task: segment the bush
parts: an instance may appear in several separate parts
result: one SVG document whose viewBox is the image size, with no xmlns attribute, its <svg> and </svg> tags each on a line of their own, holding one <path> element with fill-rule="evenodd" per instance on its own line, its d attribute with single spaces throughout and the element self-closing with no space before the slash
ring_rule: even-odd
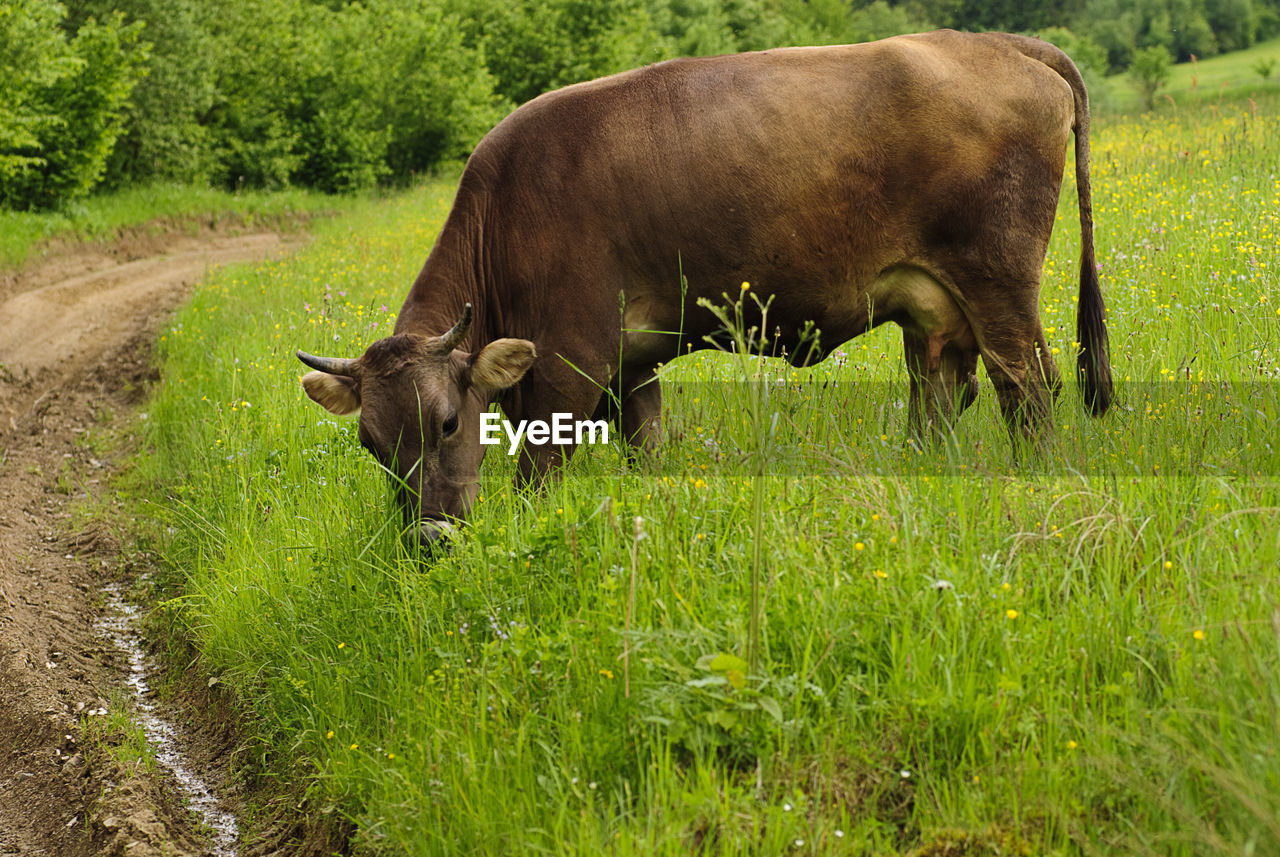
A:
<svg viewBox="0 0 1280 857">
<path fill-rule="evenodd" d="M 6 40 L 3 72 L 14 80 L 0 108 L 0 204 L 15 209 L 48 208 L 85 195 L 101 180 L 108 156 L 123 127 L 122 108 L 143 72 L 147 53 L 139 41 L 140 24 L 125 25 L 120 15 L 113 15 L 103 23 L 90 19 L 69 42 L 58 27 L 65 13 L 61 6 L 39 0 L 25 0 L 0 11 L 0 35 Z"/>
<path fill-rule="evenodd" d="M 1149 110 L 1153 108 L 1156 93 L 1168 80 L 1172 63 L 1172 57 L 1167 49 L 1157 44 L 1143 49 L 1136 52 L 1129 70 L 1129 75 L 1138 86 L 1145 108 Z"/>
<path fill-rule="evenodd" d="M 147 74 L 138 84 L 123 111 L 124 130 L 108 161 L 104 182 L 115 187 L 153 181 L 171 181 L 200 185 L 207 184 L 214 172 L 214 139 L 208 124 L 217 96 L 219 78 L 225 71 L 225 62 L 211 31 L 216 8 L 200 0 L 103 0 L 100 11 L 113 7 L 122 11 L 128 21 L 145 22 L 142 36 L 150 46 Z"/>
</svg>

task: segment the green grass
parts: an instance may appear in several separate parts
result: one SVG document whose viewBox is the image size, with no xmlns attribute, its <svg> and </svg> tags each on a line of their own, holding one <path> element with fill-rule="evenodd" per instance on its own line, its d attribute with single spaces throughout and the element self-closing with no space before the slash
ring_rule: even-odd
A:
<svg viewBox="0 0 1280 857">
<path fill-rule="evenodd" d="M 262 222 L 265 228 L 278 228 L 299 218 L 331 211 L 345 207 L 340 199 L 305 190 L 227 192 L 204 188 L 161 184 L 100 194 L 71 204 L 61 210 L 46 212 L 0 211 L 0 271 L 19 267 L 49 241 L 111 240 L 128 228 L 164 223 L 168 226 L 195 226 L 197 221 L 230 221 L 249 227 Z"/>
<path fill-rule="evenodd" d="M 904 445 L 906 378 L 897 330 L 877 330 L 811 371 L 703 352 L 666 367 L 668 444 L 658 458 L 632 470 L 617 447 L 580 452 L 562 479 L 531 495 L 512 491 L 512 461 L 490 451 L 481 500 L 450 554 L 427 566 L 405 551 L 382 476 L 356 442 L 354 421 L 331 418 L 304 398 L 293 350 L 351 355 L 385 334 L 448 209 L 453 187 L 442 182 L 317 227 L 317 239 L 294 259 L 215 273 L 161 339 L 164 385 L 148 408 L 144 476 L 164 527 L 171 615 L 190 630 L 211 670 L 257 712 L 257 745 L 318 809 L 333 808 L 355 821 L 357 854 L 1259 854 L 1280 852 L 1280 494 L 1275 446 L 1280 206 L 1280 103 L 1274 100 L 1137 121 L 1098 122 L 1095 140 L 1095 207 L 1120 407 L 1099 422 L 1084 418 L 1071 383 L 1057 406 L 1055 439 L 1041 458 L 1017 465 L 988 384 L 949 446 L 921 454 Z M 1073 189 L 1068 186 L 1045 270 L 1041 312 L 1066 378 L 1071 372 L 1078 234 Z M 758 550 L 765 576 L 759 669 L 746 669 L 752 561 Z M 772 476 L 751 478 L 753 453 L 770 455 Z"/>
<path fill-rule="evenodd" d="M 1230 102 L 1248 99 L 1273 97 L 1280 92 L 1280 37 L 1248 48 L 1193 62 L 1178 63 L 1172 66 L 1169 80 L 1157 95 L 1158 106 L 1161 111 L 1224 101 Z M 1106 79 L 1111 95 L 1106 101 L 1111 112 L 1141 112 L 1141 96 L 1131 78 L 1123 73 Z M 1264 59 L 1277 59 L 1278 66 L 1267 79 L 1262 78 L 1252 67 Z"/>
</svg>

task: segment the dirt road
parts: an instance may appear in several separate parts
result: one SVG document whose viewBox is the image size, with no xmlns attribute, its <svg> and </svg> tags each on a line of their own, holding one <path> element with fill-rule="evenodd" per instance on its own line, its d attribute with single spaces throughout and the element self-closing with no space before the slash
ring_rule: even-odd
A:
<svg viewBox="0 0 1280 857">
<path fill-rule="evenodd" d="M 70 248 L 18 274 L 0 275 L 0 855 L 196 855 L 210 851 L 161 770 L 122 770 L 120 762 L 83 742 L 86 717 L 120 706 L 129 659 L 95 625 L 103 609 L 103 586 L 128 577 L 121 547 L 107 528 L 73 523 L 72 509 L 80 498 L 105 496 L 113 461 L 99 459 L 85 438 L 122 430 L 125 415 L 139 403 L 153 374 L 148 358 L 155 333 L 210 267 L 286 253 L 297 240 L 272 233 L 234 234 L 154 235 L 106 248 Z"/>
</svg>

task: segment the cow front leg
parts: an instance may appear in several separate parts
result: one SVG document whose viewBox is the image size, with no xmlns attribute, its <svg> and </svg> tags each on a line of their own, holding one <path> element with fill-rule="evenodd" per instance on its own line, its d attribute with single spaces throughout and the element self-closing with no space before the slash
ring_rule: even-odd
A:
<svg viewBox="0 0 1280 857">
<path fill-rule="evenodd" d="M 652 451 L 658 446 L 661 428 L 661 411 L 662 403 L 660 382 L 656 374 L 655 367 L 648 367 L 638 372 L 624 377 L 622 387 L 622 402 L 620 424 L 623 439 L 633 451 Z"/>
<path fill-rule="evenodd" d="M 913 437 L 921 441 L 949 433 L 956 419 L 975 401 L 977 393 L 976 370 L 978 351 L 937 335 L 928 336 L 904 329 L 903 334 L 905 356 L 910 380 L 909 425 Z"/>
</svg>

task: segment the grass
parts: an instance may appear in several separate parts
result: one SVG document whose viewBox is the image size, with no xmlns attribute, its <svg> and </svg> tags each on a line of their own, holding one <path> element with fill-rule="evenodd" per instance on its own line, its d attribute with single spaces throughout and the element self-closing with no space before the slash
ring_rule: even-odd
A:
<svg viewBox="0 0 1280 857">
<path fill-rule="evenodd" d="M 248 227 L 261 222 L 268 228 L 277 228 L 302 216 L 313 215 L 344 207 L 344 203 L 316 192 L 303 190 L 230 192 L 178 185 L 160 184 L 100 194 L 71 204 L 60 210 L 45 212 L 17 212 L 0 210 L 0 271 L 20 267 L 50 241 L 111 240 L 130 228 L 160 227 L 161 222 L 173 226 L 194 228 L 197 220 L 230 221 Z"/>
<path fill-rule="evenodd" d="M 1156 96 L 1161 110 L 1218 102 L 1237 102 L 1252 98 L 1274 97 L 1280 90 L 1280 66 L 1267 79 L 1262 78 L 1253 67 L 1261 60 L 1273 59 L 1280 63 L 1280 37 L 1254 45 L 1246 49 L 1192 62 L 1178 63 L 1172 66 L 1169 80 Z M 1135 83 L 1124 72 L 1107 79 L 1110 97 L 1104 99 L 1110 111 L 1134 113 L 1141 112 L 1141 98 Z"/>
<path fill-rule="evenodd" d="M 490 451 L 481 500 L 450 554 L 427 566 L 405 551 L 383 478 L 357 444 L 354 421 L 330 418 L 303 397 L 294 348 L 350 356 L 385 334 L 448 209 L 453 187 L 439 182 L 317 227 L 317 239 L 295 258 L 214 274 L 159 342 L 165 380 L 146 417 L 148 453 L 137 468 L 162 526 L 172 617 L 190 630 L 210 670 L 256 711 L 256 740 L 316 806 L 354 820 L 356 854 L 1257 854 L 1280 852 L 1280 575 L 1280 506 L 1275 445 L 1280 219 L 1280 100 L 1097 123 L 1094 150 L 1097 233 L 1121 406 L 1099 422 L 1084 417 L 1071 384 L 1057 406 L 1055 439 L 1039 461 L 1016 465 L 989 384 L 949 445 L 923 454 L 906 446 L 906 373 L 895 329 L 863 336 L 811 371 L 702 352 L 665 367 L 667 447 L 638 470 L 613 446 L 576 455 L 563 478 L 530 495 L 511 489 L 512 460 Z M 1065 377 L 1070 378 L 1079 233 L 1069 185 L 1045 268 L 1041 313 Z M 759 667 L 747 668 L 752 568 L 758 554 L 763 575 Z M 759 451 L 778 463 L 763 478 L 751 475 Z"/>
</svg>

